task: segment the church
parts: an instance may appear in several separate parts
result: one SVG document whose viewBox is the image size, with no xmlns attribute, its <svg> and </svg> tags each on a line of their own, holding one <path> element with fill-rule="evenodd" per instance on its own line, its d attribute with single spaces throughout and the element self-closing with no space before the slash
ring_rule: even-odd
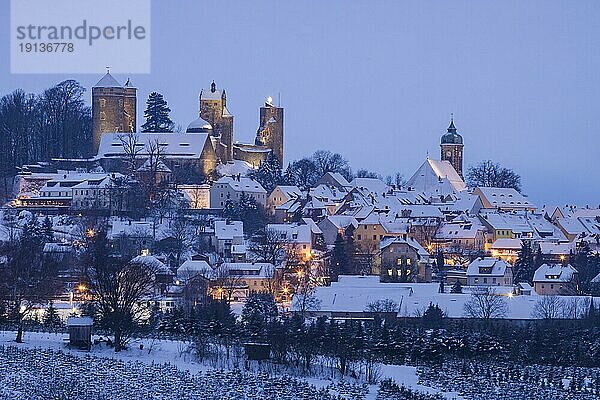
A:
<svg viewBox="0 0 600 400">
<path fill-rule="evenodd" d="M 92 89 L 92 128 L 94 148 L 97 160 L 107 172 L 123 170 L 123 160 L 130 156 L 138 157 L 141 165 L 150 155 L 152 144 L 158 146 L 165 165 L 177 175 L 177 170 L 185 169 L 194 176 L 200 176 L 210 179 L 220 167 L 225 167 L 225 171 L 256 168 L 272 153 L 283 167 L 284 158 L 284 108 L 274 105 L 270 96 L 259 110 L 259 121 L 254 143 L 239 143 L 234 140 L 234 115 L 228 110 L 226 90 L 217 88 L 216 82 L 212 82 L 209 88 L 200 90 L 197 118 L 190 122 L 184 133 L 137 133 L 136 117 L 137 109 L 137 89 L 128 81 L 122 86 L 108 71 Z"/>
</svg>

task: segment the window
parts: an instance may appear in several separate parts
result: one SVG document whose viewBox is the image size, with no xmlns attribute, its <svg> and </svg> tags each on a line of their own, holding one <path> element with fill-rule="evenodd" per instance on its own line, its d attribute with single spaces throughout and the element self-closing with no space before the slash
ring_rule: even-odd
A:
<svg viewBox="0 0 600 400">
<path fill-rule="evenodd" d="M 406 264 L 409 265 L 411 265 L 411 259 L 409 258 L 406 259 Z"/>
<path fill-rule="evenodd" d="M 99 100 L 99 104 L 101 108 L 104 108 L 106 105 L 106 99 L 102 98 Z"/>
<path fill-rule="evenodd" d="M 373 237 L 373 240 L 377 240 L 377 235 L 373 235 L 372 239 Z"/>
<path fill-rule="evenodd" d="M 360 235 L 357 235 L 357 239 L 360 240 L 362 240 L 362 235 L 358 234 Z"/>
</svg>

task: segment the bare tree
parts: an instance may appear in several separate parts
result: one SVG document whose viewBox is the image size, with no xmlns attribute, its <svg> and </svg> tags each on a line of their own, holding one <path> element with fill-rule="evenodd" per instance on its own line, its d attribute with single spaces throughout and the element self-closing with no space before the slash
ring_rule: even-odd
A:
<svg viewBox="0 0 600 400">
<path fill-rule="evenodd" d="M 381 299 L 368 303 L 366 307 L 365 311 L 377 313 L 393 313 L 391 312 L 397 313 L 399 310 L 399 304 L 391 299 Z"/>
<path fill-rule="evenodd" d="M 226 264 L 222 264 L 214 270 L 214 286 L 219 296 L 219 300 L 225 300 L 228 304 L 232 301 L 235 291 L 245 288 L 245 282 L 242 275 L 237 274 L 230 270 Z"/>
<path fill-rule="evenodd" d="M 88 265 L 88 274 L 87 278 L 93 299 L 97 303 L 100 320 L 114 335 L 114 348 L 117 353 L 124 348 L 130 336 L 141 322 L 149 316 L 149 308 L 144 306 L 145 301 L 152 301 L 156 287 L 155 276 L 158 271 L 154 265 L 135 261 L 131 261 L 112 253 L 104 232 L 96 232 L 88 239 L 85 261 Z"/>
<path fill-rule="evenodd" d="M 0 301 L 6 304 L 9 317 L 16 321 L 18 326 L 15 342 L 22 343 L 23 323 L 35 307 L 45 305 L 61 292 L 62 286 L 58 278 L 58 264 L 43 256 L 43 243 L 31 232 L 24 232 L 20 238 L 4 244 L 0 250 L 0 254 L 6 258 L 6 262 L 0 269 Z"/>
<path fill-rule="evenodd" d="M 470 187 L 488 187 L 513 188 L 520 192 L 521 190 L 521 178 L 517 173 L 510 169 L 501 166 L 497 163 L 490 160 L 486 160 L 481 162 L 478 164 L 469 168 L 467 172 L 467 182 Z"/>
<path fill-rule="evenodd" d="M 505 317 L 507 313 L 508 309 L 506 298 L 495 293 L 493 289 L 489 287 L 483 287 L 474 289 L 469 299 L 465 302 L 464 307 L 465 315 L 474 318 L 488 319 Z"/>
<path fill-rule="evenodd" d="M 136 170 L 136 166 L 139 155 L 144 148 L 144 147 L 139 141 L 139 136 L 135 133 L 118 134 L 118 138 L 122 145 L 123 149 L 123 161 L 126 165 L 130 175 L 133 176 Z"/>
<path fill-rule="evenodd" d="M 294 295 L 293 298 L 293 308 L 303 316 L 305 316 L 307 312 L 314 311 L 318 311 L 321 307 L 321 300 L 316 296 L 315 292 L 315 288 L 309 285 L 301 285 Z"/>
<path fill-rule="evenodd" d="M 564 306 L 565 305 L 562 299 L 558 296 L 542 296 L 534 305 L 532 312 L 532 317 L 536 318 L 549 320 L 550 319 L 557 319 L 561 317 L 563 312 Z"/>
<path fill-rule="evenodd" d="M 249 251 L 256 257 L 258 261 L 272 264 L 275 266 L 279 265 L 287 259 L 287 248 L 290 244 L 289 240 L 282 238 L 280 232 L 276 230 L 268 228 L 264 228 L 252 237 L 252 239 L 249 244 Z"/>
</svg>

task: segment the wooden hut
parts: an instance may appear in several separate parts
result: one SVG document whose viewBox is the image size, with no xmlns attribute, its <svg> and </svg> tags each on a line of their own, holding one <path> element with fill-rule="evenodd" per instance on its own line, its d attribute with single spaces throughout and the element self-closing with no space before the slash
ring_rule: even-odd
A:
<svg viewBox="0 0 600 400">
<path fill-rule="evenodd" d="M 81 349 L 90 350 L 92 342 L 92 333 L 93 319 L 89 317 L 69 317 L 67 321 L 67 325 L 69 333 L 69 346 L 72 347 Z"/>
</svg>

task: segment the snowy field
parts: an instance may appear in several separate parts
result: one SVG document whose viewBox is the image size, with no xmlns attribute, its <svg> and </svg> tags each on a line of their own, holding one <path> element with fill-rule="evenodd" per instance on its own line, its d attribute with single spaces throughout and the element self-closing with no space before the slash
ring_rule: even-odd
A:
<svg viewBox="0 0 600 400">
<path fill-rule="evenodd" d="M 381 379 L 391 378 L 398 384 L 419 393 L 424 397 L 378 395 L 378 386 L 349 380 L 340 381 L 310 377 L 294 377 L 267 369 L 268 363 L 251 366 L 248 370 L 233 369 L 225 371 L 197 361 L 189 349 L 189 342 L 145 339 L 132 343 L 128 350 L 118 353 L 103 345 L 94 346 L 91 352 L 71 350 L 65 346 L 66 334 L 41 333 L 25 333 L 25 343 L 15 344 L 15 332 L 0 332 L 0 400 L 21 399 L 26 400 L 49 399 L 126 399 L 311 399 L 320 400 L 339 399 L 354 400 L 461 399 L 484 400 L 490 399 L 591 400 L 600 398 L 600 368 L 556 367 L 534 365 L 524 366 L 509 363 L 477 361 L 447 361 L 440 365 L 418 366 L 380 365 Z"/>
<path fill-rule="evenodd" d="M 302 399 L 376 399 L 379 386 L 314 378 L 299 379 L 280 374 L 270 374 L 259 371 L 248 372 L 239 370 L 223 371 L 195 361 L 188 348 L 189 344 L 177 341 L 143 340 L 133 343 L 130 349 L 116 354 L 112 349 L 102 346 L 95 346 L 91 352 L 71 350 L 65 346 L 66 334 L 41 333 L 25 333 L 25 343 L 15 344 L 15 332 L 0 332 L 0 399 L 92 399 Z M 394 379 L 397 383 L 424 393 L 437 393 L 441 390 L 418 384 L 417 370 L 413 367 L 403 366 L 382 366 L 382 377 Z M 442 395 L 449 399 L 461 398 L 452 393 Z"/>
</svg>

